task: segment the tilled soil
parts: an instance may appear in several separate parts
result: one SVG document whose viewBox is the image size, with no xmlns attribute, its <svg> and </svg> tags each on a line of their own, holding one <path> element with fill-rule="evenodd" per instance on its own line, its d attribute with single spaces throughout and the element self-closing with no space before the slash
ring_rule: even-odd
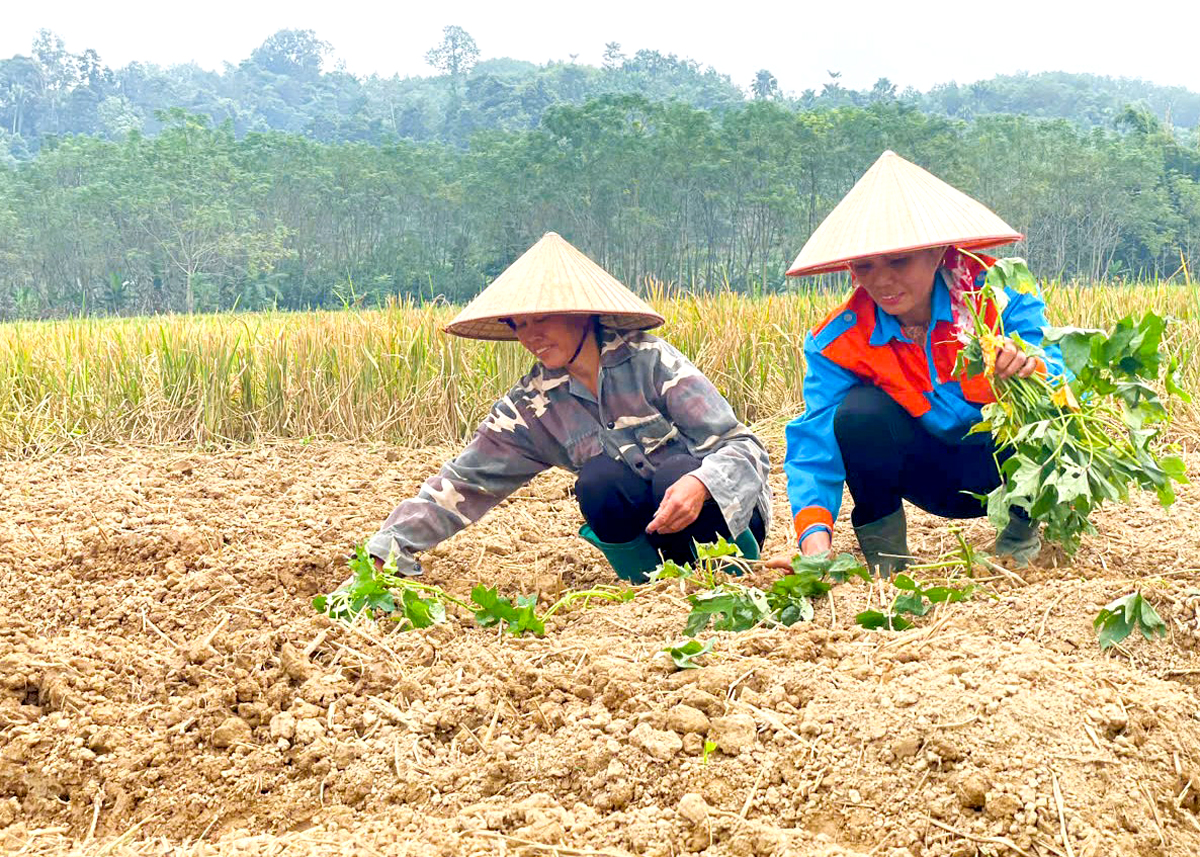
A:
<svg viewBox="0 0 1200 857">
<path fill-rule="evenodd" d="M 904 633 L 864 632 L 852 620 L 877 594 L 860 581 L 836 586 L 806 626 L 719 635 L 703 669 L 677 671 L 660 649 L 679 640 L 688 608 L 676 584 L 660 584 L 632 600 L 555 616 L 542 639 L 506 637 L 456 618 L 426 631 L 401 633 L 388 623 L 341 627 L 314 613 L 309 600 L 345 577 L 345 554 L 452 451 L 309 443 L 210 453 L 130 447 L 4 464 L 0 478 L 0 848 L 4 854 L 289 854 L 928 855 L 1200 855 L 1200 490 L 1187 486 L 1170 512 L 1145 499 L 1097 515 L 1098 530 L 1071 560 L 1047 548 L 1034 567 L 981 579 L 983 596 L 938 610 Z M 580 522 L 566 473 L 547 474 L 425 558 L 426 580 L 464 596 L 477 581 L 551 600 L 564 588 L 616 582 L 599 554 L 573 535 Z M 1171 627 L 1166 640 L 1129 639 L 1117 650 L 1101 653 L 1090 622 L 1101 605 L 1140 587 Z M 911 545 L 920 556 L 935 557 L 957 544 L 949 523 L 912 510 Z M 770 549 L 783 549 L 789 533 L 781 481 Z M 986 547 L 992 533 L 980 520 L 962 529 L 969 542 Z M 1187 452 L 1190 473 L 1200 472 L 1200 454 Z M 843 520 L 838 548 L 853 547 Z"/>
</svg>

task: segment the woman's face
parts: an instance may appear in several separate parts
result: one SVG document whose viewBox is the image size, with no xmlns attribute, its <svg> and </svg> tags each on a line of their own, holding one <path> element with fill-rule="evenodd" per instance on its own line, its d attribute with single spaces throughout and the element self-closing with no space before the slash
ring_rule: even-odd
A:
<svg viewBox="0 0 1200 857">
<path fill-rule="evenodd" d="M 899 254 L 889 254 L 867 258 L 851 263 L 851 271 L 857 284 L 863 287 L 878 306 L 905 323 L 916 324 L 928 322 L 931 311 L 931 295 L 936 271 L 946 250 L 939 247 Z"/>
<path fill-rule="evenodd" d="M 581 315 L 543 315 L 514 317 L 511 323 L 520 343 L 548 369 L 560 369 L 566 367 L 592 323 L 592 317 Z"/>
</svg>

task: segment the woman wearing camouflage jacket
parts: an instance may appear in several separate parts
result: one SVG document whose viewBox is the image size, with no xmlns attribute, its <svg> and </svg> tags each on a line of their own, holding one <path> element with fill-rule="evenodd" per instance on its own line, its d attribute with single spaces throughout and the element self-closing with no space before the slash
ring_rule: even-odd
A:
<svg viewBox="0 0 1200 857">
<path fill-rule="evenodd" d="M 538 359 L 536 365 L 493 408 L 468 446 L 422 486 L 417 496 L 400 503 L 367 546 L 377 561 L 395 555 L 400 573 L 420 574 L 414 553 L 430 548 L 482 517 L 487 511 L 543 470 L 557 466 L 577 474 L 575 492 L 586 523 L 579 534 L 601 550 L 622 579 L 641 583 L 662 558 L 683 562 L 693 558 L 693 541 L 713 541 L 718 536 L 735 539 L 746 554 L 756 558 L 770 519 L 769 460 L 763 444 L 737 419 L 721 394 L 678 350 L 643 330 L 662 323 L 663 318 L 556 233 L 548 233 L 473 301 L 446 329 L 453 334 L 482 339 L 516 339 Z"/>
</svg>

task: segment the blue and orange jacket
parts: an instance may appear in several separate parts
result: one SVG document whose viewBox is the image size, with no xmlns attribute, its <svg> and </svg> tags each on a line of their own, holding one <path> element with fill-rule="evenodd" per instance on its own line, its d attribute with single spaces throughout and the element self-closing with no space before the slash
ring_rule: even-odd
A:
<svg viewBox="0 0 1200 857">
<path fill-rule="evenodd" d="M 847 302 L 833 312 L 805 338 L 807 368 L 804 383 L 805 412 L 787 425 L 784 469 L 798 541 L 819 528 L 831 531 L 841 505 L 845 470 L 833 428 L 835 412 L 851 388 L 861 384 L 877 385 L 932 433 L 950 443 L 964 442 L 967 430 L 981 419 L 981 406 L 995 399 L 990 383 L 985 376 L 955 377 L 954 366 L 963 345 L 955 336 L 947 269 L 940 268 L 935 278 L 930 328 L 923 345 L 905 337 L 898 320 L 878 307 L 862 288 L 857 288 Z M 1005 334 L 1018 333 L 1024 341 L 1039 346 L 1047 323 L 1042 298 L 1007 290 L 1008 301 L 1001 314 Z M 1045 359 L 1051 377 L 1063 373 L 1059 347 L 1046 348 Z M 974 286 L 981 286 L 987 270 L 979 269 Z M 995 320 L 996 308 L 984 307 L 990 322 Z"/>
</svg>

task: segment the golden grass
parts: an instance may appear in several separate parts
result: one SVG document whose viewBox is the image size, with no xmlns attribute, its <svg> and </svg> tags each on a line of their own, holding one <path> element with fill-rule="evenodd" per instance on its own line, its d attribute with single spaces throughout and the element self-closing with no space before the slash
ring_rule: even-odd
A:
<svg viewBox="0 0 1200 857">
<path fill-rule="evenodd" d="M 440 332 L 455 309 L 401 302 L 385 310 L 26 322 L 0 325 L 0 455 L 45 453 L 72 443 L 101 444 L 119 442 L 208 444 L 290 438 L 382 439 L 419 444 L 457 442 L 469 436 L 492 403 L 531 365 L 531 357 L 516 344 L 461 340 Z M 668 320 L 659 333 L 693 358 L 748 423 L 767 423 L 799 412 L 804 368 L 802 345 L 805 333 L 840 301 L 836 293 L 810 292 L 754 298 L 732 294 L 667 296 L 659 291 L 652 300 Z M 1145 284 L 1122 286 L 1051 286 L 1047 293 L 1053 322 L 1102 326 L 1127 314 L 1153 309 L 1177 319 L 1170 333 L 1171 349 L 1186 361 L 1200 337 L 1200 285 Z M 1185 388 L 1200 391 L 1200 368 L 1189 360 L 1182 375 Z"/>
</svg>

